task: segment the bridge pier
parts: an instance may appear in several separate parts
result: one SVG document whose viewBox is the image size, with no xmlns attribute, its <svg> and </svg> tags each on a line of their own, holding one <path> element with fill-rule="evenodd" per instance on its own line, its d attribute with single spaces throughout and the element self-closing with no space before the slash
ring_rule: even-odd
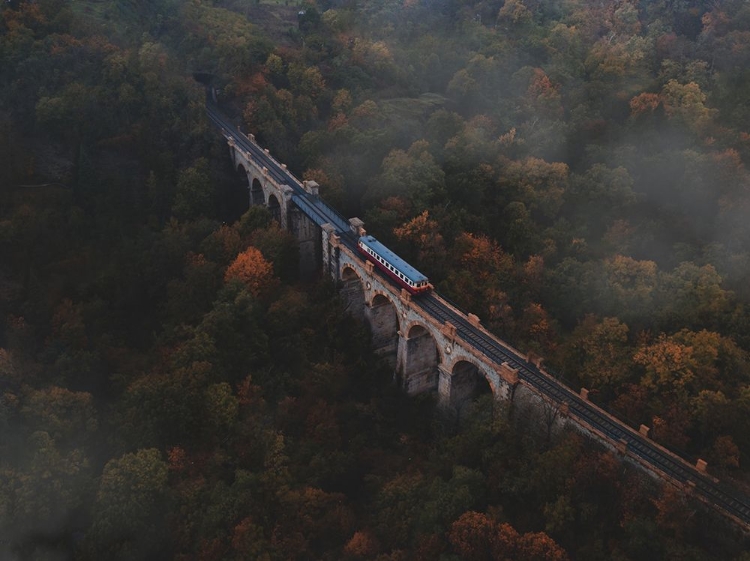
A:
<svg viewBox="0 0 750 561">
<path fill-rule="evenodd" d="M 334 281 L 338 281 L 339 275 L 339 266 L 340 244 L 338 236 L 335 233 L 335 228 L 330 224 L 323 224 L 321 228 L 321 258 L 323 274 L 331 277 Z"/>
<path fill-rule="evenodd" d="M 413 325 L 405 336 L 399 331 L 398 355 L 397 364 L 403 388 L 410 395 L 416 395 L 428 391 L 435 391 L 438 387 L 438 373 L 439 357 L 435 341 L 429 331 L 420 325 Z"/>
<path fill-rule="evenodd" d="M 443 365 L 439 365 L 438 370 L 438 407 L 444 410 L 452 409 L 452 401 L 451 396 L 452 386 L 452 373 L 444 368 Z"/>
<path fill-rule="evenodd" d="M 313 278 L 318 269 L 321 262 L 321 239 L 320 230 L 314 222 L 298 209 L 292 206 L 288 214 L 288 223 L 291 231 L 296 238 L 299 249 L 299 265 L 300 275 L 302 279 L 309 279 Z"/>
<path fill-rule="evenodd" d="M 353 268 L 347 267 L 342 272 L 341 276 L 339 293 L 346 302 L 348 313 L 360 320 L 366 319 L 366 302 L 362 280 Z"/>
<path fill-rule="evenodd" d="M 399 338 L 398 336 L 399 324 L 395 307 L 388 298 L 381 294 L 376 294 L 365 307 L 365 317 L 370 327 L 372 335 L 372 342 L 375 353 L 383 358 L 392 368 L 396 369 Z"/>
</svg>

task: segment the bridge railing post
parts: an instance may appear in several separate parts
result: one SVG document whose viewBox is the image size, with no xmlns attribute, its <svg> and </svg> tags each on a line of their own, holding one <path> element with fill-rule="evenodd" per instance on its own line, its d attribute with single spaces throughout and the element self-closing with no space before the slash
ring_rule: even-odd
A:
<svg viewBox="0 0 750 561">
<path fill-rule="evenodd" d="M 364 228 L 364 222 L 357 217 L 354 217 L 349 219 L 350 228 L 353 233 L 359 237 L 366 236 L 366 231 Z"/>
</svg>

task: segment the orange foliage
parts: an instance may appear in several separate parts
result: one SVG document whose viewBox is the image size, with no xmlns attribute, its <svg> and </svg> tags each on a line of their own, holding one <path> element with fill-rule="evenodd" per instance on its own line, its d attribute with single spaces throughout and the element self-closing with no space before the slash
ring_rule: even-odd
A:
<svg viewBox="0 0 750 561">
<path fill-rule="evenodd" d="M 262 73 L 256 73 L 251 76 L 239 79 L 236 86 L 237 93 L 242 96 L 251 96 L 263 92 L 268 87 L 268 83 L 265 77 Z"/>
<path fill-rule="evenodd" d="M 379 548 L 377 541 L 369 531 L 357 531 L 347 543 L 344 548 L 344 553 L 350 556 L 358 558 L 367 558 L 371 557 L 377 553 Z"/>
<path fill-rule="evenodd" d="M 380 201 L 378 207 L 384 211 L 391 212 L 399 218 L 399 220 L 406 220 L 409 214 L 411 203 L 405 198 L 401 196 L 391 196 Z"/>
<path fill-rule="evenodd" d="M 537 111 L 545 111 L 554 116 L 561 117 L 563 112 L 563 108 L 561 104 L 561 97 L 557 86 L 553 84 L 550 79 L 543 70 L 539 68 L 535 68 L 526 93 L 527 97 Z"/>
<path fill-rule="evenodd" d="M 503 273 L 509 273 L 513 266 L 512 257 L 503 252 L 498 243 L 483 235 L 476 236 L 469 233 L 461 233 L 456 245 L 464 250 L 459 259 L 460 264 L 481 277 L 500 272 Z"/>
<path fill-rule="evenodd" d="M 540 345 L 542 350 L 553 352 L 557 346 L 556 341 L 556 331 L 554 323 L 549 316 L 545 309 L 539 303 L 531 303 L 524 309 L 519 328 L 523 334 Z"/>
<path fill-rule="evenodd" d="M 535 533 L 526 533 L 518 541 L 518 555 L 517 559 L 520 561 L 567 561 L 568 557 L 565 551 L 549 536 L 543 532 L 537 532 Z"/>
<path fill-rule="evenodd" d="M 263 528 L 255 524 L 251 517 L 245 517 L 234 529 L 232 539 L 232 549 L 243 558 L 248 559 L 267 559 L 267 545 L 264 536 Z"/>
<path fill-rule="evenodd" d="M 187 455 L 185 450 L 178 446 L 176 446 L 169 449 L 167 453 L 168 459 L 168 470 L 175 472 L 183 472 L 187 465 Z"/>
<path fill-rule="evenodd" d="M 515 558 L 515 552 L 519 536 L 518 532 L 508 524 L 498 524 L 485 514 L 472 511 L 467 511 L 452 524 L 448 537 L 453 549 L 464 559 L 468 561 L 474 561 Z"/>
<path fill-rule="evenodd" d="M 740 464 L 740 452 L 739 448 L 735 443 L 731 436 L 718 436 L 715 441 L 711 451 L 711 458 L 719 467 L 726 468 L 739 468 Z"/>
<path fill-rule="evenodd" d="M 684 391 L 694 378 L 694 369 L 693 348 L 680 343 L 662 334 L 655 343 L 642 347 L 635 353 L 633 360 L 645 368 L 645 375 L 641 383 L 646 387 L 653 388 L 660 388 L 676 391 Z"/>
<path fill-rule="evenodd" d="M 455 551 L 464 559 L 468 561 L 483 561 L 492 559 L 490 546 L 497 529 L 497 524 L 482 513 L 471 511 L 463 513 L 452 525 L 448 537 Z"/>
<path fill-rule="evenodd" d="M 661 98 L 658 94 L 650 93 L 641 93 L 631 99 L 629 103 L 632 116 L 638 116 L 645 113 L 650 113 L 654 112 L 661 102 Z"/>
<path fill-rule="evenodd" d="M 348 123 L 348 119 L 344 113 L 338 113 L 332 117 L 329 121 L 328 126 L 328 131 L 334 131 L 344 126 Z"/>
<path fill-rule="evenodd" d="M 256 410 L 264 403 L 262 396 L 262 391 L 261 387 L 252 383 L 252 376 L 247 376 L 243 381 L 238 384 L 237 389 L 237 394 L 240 405 L 244 407 L 246 406 Z"/>
<path fill-rule="evenodd" d="M 705 12 L 701 18 L 701 22 L 703 26 L 703 35 L 706 36 L 712 35 L 721 36 L 727 32 L 731 24 L 731 20 L 724 11 L 714 7 L 713 11 Z"/>
<path fill-rule="evenodd" d="M 537 290 L 542 286 L 544 271 L 544 258 L 539 255 L 531 255 L 523 266 L 523 278 L 532 290 Z"/>
<path fill-rule="evenodd" d="M 542 69 L 536 67 L 533 71 L 533 75 L 526 93 L 534 98 L 539 97 L 544 97 L 548 98 L 559 97 L 556 86 L 554 86 L 549 78 Z"/>
<path fill-rule="evenodd" d="M 419 215 L 401 226 L 394 229 L 394 235 L 400 240 L 409 241 L 418 246 L 421 251 L 425 252 L 442 247 L 443 241 L 442 235 L 439 232 L 439 226 L 437 222 L 429 218 L 429 212 L 426 210 Z"/>
<path fill-rule="evenodd" d="M 241 252 L 227 270 L 224 277 L 225 281 L 239 280 L 246 285 L 248 289 L 253 295 L 257 296 L 261 293 L 271 288 L 276 284 L 276 280 L 273 274 L 273 269 L 272 264 L 265 259 L 260 251 L 250 245 L 245 251 Z"/>
</svg>

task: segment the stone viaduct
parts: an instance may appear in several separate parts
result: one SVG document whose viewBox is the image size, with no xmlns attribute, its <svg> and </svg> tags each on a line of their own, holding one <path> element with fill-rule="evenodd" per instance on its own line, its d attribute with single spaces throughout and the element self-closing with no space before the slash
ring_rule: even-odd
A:
<svg viewBox="0 0 750 561">
<path fill-rule="evenodd" d="M 364 224 L 358 219 L 345 220 L 319 197 L 319 186 L 313 181 L 299 181 L 255 142 L 253 135 L 243 135 L 209 99 L 206 113 L 228 141 L 233 166 L 246 178 L 247 200 L 250 205 L 265 204 L 283 228 L 291 232 L 299 244 L 301 273 L 310 274 L 321 270 L 338 284 L 351 314 L 366 321 L 370 326 L 374 349 L 393 367 L 395 380 L 410 395 L 436 391 L 439 406 L 445 411 L 459 415 L 467 403 L 482 393 L 491 393 L 496 399 L 521 404 L 540 414 L 550 429 L 556 424 L 570 424 L 649 473 L 686 490 L 739 525 L 745 531 L 750 531 L 750 499 L 737 492 L 730 493 L 706 472 L 706 463 L 699 459 L 695 466 L 650 440 L 645 425 L 637 432 L 588 401 L 585 388 L 578 394 L 556 381 L 543 370 L 541 358 L 520 353 L 484 329 L 476 315 L 463 313 L 435 293 L 414 297 L 391 281 L 357 251 L 356 238 L 365 234 Z"/>
<path fill-rule="evenodd" d="M 328 222 L 319 225 L 297 204 L 298 198 L 287 177 L 274 176 L 252 153 L 240 147 L 231 136 L 228 141 L 233 166 L 247 177 L 247 197 L 250 205 L 266 205 L 283 228 L 291 232 L 299 243 L 302 274 L 321 268 L 321 262 L 325 271 L 338 285 L 352 315 L 366 321 L 371 329 L 374 348 L 394 369 L 395 377 L 406 392 L 413 395 L 429 391 L 438 391 L 438 404 L 446 410 L 459 411 L 468 401 L 482 393 L 490 392 L 498 399 L 511 400 L 520 381 L 517 372 L 506 364 L 496 364 L 456 336 L 455 328 L 449 323 L 439 323 L 412 301 L 411 294 L 396 286 L 350 245 L 343 243 L 334 226 Z M 312 180 L 297 183 L 310 196 L 319 200 L 319 186 Z M 363 223 L 354 217 L 346 225 L 354 234 L 364 235 Z M 467 319 L 480 329 L 479 318 L 469 313 Z M 287 166 L 273 161 L 283 169 Z M 264 150 L 265 157 L 272 157 Z"/>
</svg>

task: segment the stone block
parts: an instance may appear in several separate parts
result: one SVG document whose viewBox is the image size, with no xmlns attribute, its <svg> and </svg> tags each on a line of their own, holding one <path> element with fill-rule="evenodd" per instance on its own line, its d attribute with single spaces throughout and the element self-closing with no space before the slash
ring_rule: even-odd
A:
<svg viewBox="0 0 750 561">
<path fill-rule="evenodd" d="M 456 327 L 450 322 L 447 320 L 441 328 L 441 332 L 446 338 L 451 340 L 455 340 L 456 336 Z"/>
<path fill-rule="evenodd" d="M 502 379 L 512 386 L 518 383 L 519 378 L 518 374 L 518 370 L 513 368 L 506 362 L 501 364 L 499 370 L 498 368 L 498 373 Z"/>
<path fill-rule="evenodd" d="M 627 440 L 623 439 L 621 439 L 617 442 L 616 446 L 618 453 L 622 454 L 623 455 L 627 454 L 627 450 L 628 446 Z"/>
</svg>

